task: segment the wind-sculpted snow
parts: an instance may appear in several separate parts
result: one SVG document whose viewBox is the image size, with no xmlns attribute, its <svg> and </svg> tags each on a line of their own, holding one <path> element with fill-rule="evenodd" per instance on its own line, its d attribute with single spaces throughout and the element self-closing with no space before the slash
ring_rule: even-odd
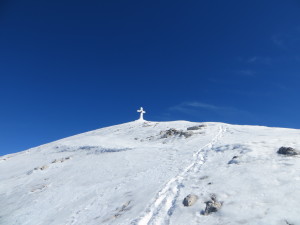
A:
<svg viewBox="0 0 300 225">
<path fill-rule="evenodd" d="M 80 147 L 74 146 L 56 146 L 55 149 L 57 149 L 59 153 L 66 152 L 73 152 L 73 153 L 81 151 L 82 152 L 86 152 L 86 154 L 95 154 L 110 153 L 114 153 L 118 152 L 132 150 L 129 148 L 106 148 L 99 146 L 78 146 Z"/>
<path fill-rule="evenodd" d="M 251 126 L 242 126 L 218 123 L 194 123 L 185 121 L 163 122 L 135 121 L 128 123 L 100 129 L 63 139 L 18 153 L 0 157 L 0 224 L 7 225 L 109 225 L 194 225 L 198 224 L 213 225 L 233 225 L 244 224 L 259 225 L 266 224 L 271 225 L 300 224 L 299 210 L 300 202 L 300 155 L 288 156 L 276 153 L 283 145 L 288 149 L 300 149 L 300 130 Z M 187 208 L 183 203 L 187 196 L 198 196 Z"/>
<path fill-rule="evenodd" d="M 218 152 L 231 151 L 237 151 L 242 154 L 249 152 L 251 152 L 252 151 L 250 147 L 246 145 L 240 144 L 229 144 L 231 145 L 226 144 L 228 145 L 223 145 L 215 147 L 213 150 Z"/>
</svg>

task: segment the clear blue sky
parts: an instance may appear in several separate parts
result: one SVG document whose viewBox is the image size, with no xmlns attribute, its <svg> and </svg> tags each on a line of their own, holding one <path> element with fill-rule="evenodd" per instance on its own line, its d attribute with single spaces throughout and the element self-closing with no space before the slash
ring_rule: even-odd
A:
<svg viewBox="0 0 300 225">
<path fill-rule="evenodd" d="M 155 121 L 187 120 L 192 121 L 217 121 L 238 124 L 246 124 L 300 128 L 300 106 L 299 102 L 300 66 L 300 2 L 295 0 L 259 0 L 245 1 L 237 0 L 149 1 L 99 0 L 95 1 L 5 0 L 0 3 L 0 137 L 1 144 L 0 155 L 20 151 L 72 135 L 107 126 L 132 121 L 138 118 L 137 109 L 142 105 L 147 112 L 145 119 Z"/>
</svg>

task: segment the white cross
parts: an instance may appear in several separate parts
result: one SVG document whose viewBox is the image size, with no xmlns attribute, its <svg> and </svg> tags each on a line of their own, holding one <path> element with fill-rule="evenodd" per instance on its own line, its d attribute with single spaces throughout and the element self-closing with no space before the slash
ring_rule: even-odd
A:
<svg viewBox="0 0 300 225">
<path fill-rule="evenodd" d="M 136 111 L 139 112 L 140 112 L 140 116 L 139 120 L 145 120 L 143 118 L 143 114 L 146 113 L 143 109 L 143 107 L 142 107 L 138 110 Z"/>
</svg>

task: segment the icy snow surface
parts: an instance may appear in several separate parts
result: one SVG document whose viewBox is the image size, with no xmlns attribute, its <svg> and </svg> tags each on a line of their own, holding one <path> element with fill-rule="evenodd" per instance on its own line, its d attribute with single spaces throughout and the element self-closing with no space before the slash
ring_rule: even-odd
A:
<svg viewBox="0 0 300 225">
<path fill-rule="evenodd" d="M 165 122 L 136 121 L 80 134 L 18 153 L 0 157 L 0 225 L 98 225 L 102 224 L 123 225 L 162 225 L 166 224 L 187 225 L 199 224 L 210 225 L 231 225 L 240 224 L 275 225 L 300 224 L 300 156 L 289 157 L 277 154 L 277 150 L 282 146 L 300 149 L 300 131 L 291 129 L 231 125 L 220 123 L 195 123 L 183 121 Z M 221 209 L 217 212 L 204 216 L 205 204 L 213 193 L 222 204 Z M 192 207 L 185 207 L 182 202 L 188 194 L 195 194 L 200 198 Z M 195 125 L 206 125 L 197 130 L 186 130 Z M 177 130 L 168 131 L 171 127 Z"/>
</svg>

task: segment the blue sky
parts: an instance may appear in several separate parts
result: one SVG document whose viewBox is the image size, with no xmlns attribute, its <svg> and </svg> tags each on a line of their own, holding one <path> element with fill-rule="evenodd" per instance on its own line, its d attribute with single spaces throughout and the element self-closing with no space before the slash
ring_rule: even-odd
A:
<svg viewBox="0 0 300 225">
<path fill-rule="evenodd" d="M 0 2 L 0 98 L 1 106 L 0 115 L 1 155 L 23 150 L 79 133 L 111 125 L 132 121 L 138 118 L 137 109 L 142 105 L 147 112 L 144 119 L 155 121 L 188 120 L 193 121 L 217 121 L 230 123 L 300 128 L 299 86 L 300 82 L 300 2 L 289 0 L 264 0 L 242 1 L 238 0 L 174 1 L 98 1 L 34 1 L 9 0 Z"/>
</svg>

